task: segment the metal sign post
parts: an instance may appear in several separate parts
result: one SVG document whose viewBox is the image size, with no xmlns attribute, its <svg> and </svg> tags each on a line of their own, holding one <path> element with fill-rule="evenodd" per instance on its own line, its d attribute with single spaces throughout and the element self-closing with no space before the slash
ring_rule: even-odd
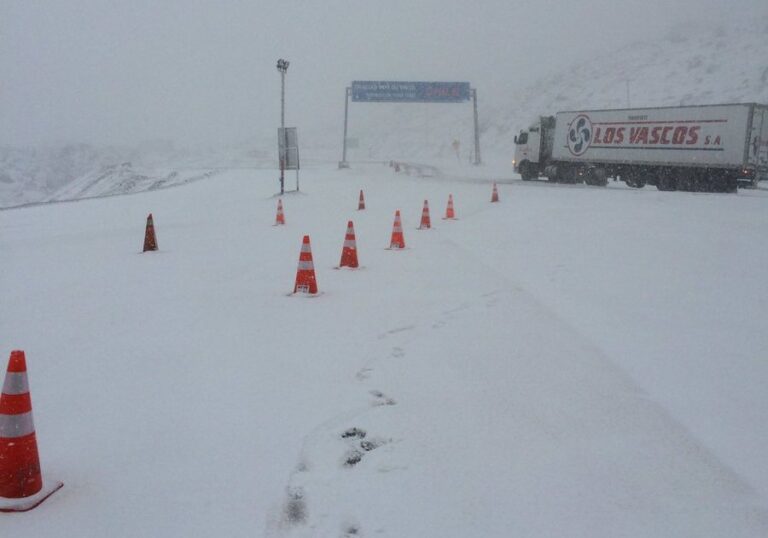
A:
<svg viewBox="0 0 768 538">
<path fill-rule="evenodd" d="M 342 159 L 339 163 L 339 169 L 348 168 L 350 167 L 346 159 L 347 153 L 347 143 L 348 121 L 348 116 L 349 100 L 351 93 L 351 88 L 347 87 L 345 90 L 345 97 L 344 120 L 344 129 L 343 150 Z"/>
<path fill-rule="evenodd" d="M 278 129 L 278 147 L 281 175 L 280 179 L 281 183 L 281 194 L 284 194 L 284 170 L 296 170 L 296 191 L 299 191 L 299 173 L 300 165 L 297 128 L 293 127 L 282 127 Z"/>
<path fill-rule="evenodd" d="M 478 119 L 477 95 L 477 91 L 473 88 L 471 91 L 473 101 L 474 121 L 474 142 L 475 148 L 474 155 L 475 153 L 474 165 L 481 165 L 480 150 L 480 145 Z"/>
</svg>

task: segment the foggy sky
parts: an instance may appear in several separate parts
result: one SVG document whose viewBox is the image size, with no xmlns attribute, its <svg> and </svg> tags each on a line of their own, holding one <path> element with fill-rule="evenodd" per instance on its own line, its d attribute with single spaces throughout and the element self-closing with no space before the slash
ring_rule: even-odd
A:
<svg viewBox="0 0 768 538">
<path fill-rule="evenodd" d="M 514 102 L 514 91 L 567 64 L 606 54 L 638 39 L 652 39 L 674 32 L 698 31 L 689 22 L 721 20 L 734 25 L 746 13 L 768 15 L 766 0 L 566 0 L 558 1 L 360 0 L 354 1 L 196 0 L 0 0 L 0 145 L 28 146 L 70 142 L 132 145 L 146 140 L 167 139 L 183 144 L 219 145 L 272 135 L 279 123 L 280 78 L 274 63 L 282 57 L 291 61 L 286 80 L 286 123 L 304 129 L 341 129 L 345 87 L 353 80 L 428 80 L 471 81 L 482 103 Z"/>
</svg>

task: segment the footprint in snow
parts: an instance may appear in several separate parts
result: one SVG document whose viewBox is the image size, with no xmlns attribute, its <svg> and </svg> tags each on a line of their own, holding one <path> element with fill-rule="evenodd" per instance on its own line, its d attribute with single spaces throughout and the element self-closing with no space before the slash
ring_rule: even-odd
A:
<svg viewBox="0 0 768 538">
<path fill-rule="evenodd" d="M 342 439 L 348 439 L 353 438 L 362 439 L 366 437 L 367 433 L 366 431 L 356 427 L 352 427 L 344 431 L 341 435 Z"/>
<path fill-rule="evenodd" d="M 470 304 L 465 302 L 466 303 L 463 303 L 457 307 L 443 312 L 443 314 L 449 316 L 449 317 L 453 314 L 460 312 L 467 309 L 471 306 Z"/>
<path fill-rule="evenodd" d="M 342 531 L 341 538 L 355 538 L 362 537 L 362 533 L 359 525 L 346 523 L 347 524 L 342 525 Z"/>
<path fill-rule="evenodd" d="M 303 488 L 299 487 L 288 487 L 286 494 L 286 500 L 283 511 L 283 523 L 290 526 L 300 525 L 306 523 L 308 515 L 306 500 Z"/>
<path fill-rule="evenodd" d="M 367 432 L 359 427 L 353 427 L 342 432 L 340 436 L 348 445 L 348 449 L 344 455 L 342 465 L 348 468 L 354 467 L 361 462 L 365 454 L 374 450 L 388 443 L 389 440 L 379 437 L 368 437 Z"/>
<path fill-rule="evenodd" d="M 383 333 L 378 335 L 378 339 L 383 339 L 391 335 L 415 329 L 417 327 L 414 325 L 408 325 L 406 326 L 394 328 Z"/>
<path fill-rule="evenodd" d="M 371 405 L 375 406 L 396 405 L 397 402 L 392 398 L 387 397 L 385 394 L 380 391 L 376 390 L 372 390 L 369 392 L 375 399 Z"/>
<path fill-rule="evenodd" d="M 355 377 L 358 381 L 362 381 L 367 380 L 370 376 L 373 369 L 369 367 L 366 367 L 361 369 L 356 373 Z"/>
</svg>

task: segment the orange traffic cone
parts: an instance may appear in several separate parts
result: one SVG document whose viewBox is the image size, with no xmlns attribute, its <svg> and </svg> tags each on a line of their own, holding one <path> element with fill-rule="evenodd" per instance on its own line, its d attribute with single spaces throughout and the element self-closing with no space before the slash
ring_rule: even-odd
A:
<svg viewBox="0 0 768 538">
<path fill-rule="evenodd" d="M 339 267 L 347 267 L 356 268 L 358 267 L 358 263 L 355 234 L 352 221 L 348 221 L 347 229 L 343 246 L 340 264 Z"/>
<path fill-rule="evenodd" d="M 359 199 L 358 210 L 364 210 L 365 208 L 365 202 L 363 192 L 363 190 L 360 190 Z"/>
<path fill-rule="evenodd" d="M 397 210 L 395 216 L 391 238 L 391 241 L 389 249 L 405 249 L 405 244 L 401 221 L 400 212 L 401 211 Z"/>
<path fill-rule="evenodd" d="M 293 293 L 317 294 L 318 290 L 312 256 L 309 235 L 304 235 L 298 265 L 294 289 Z"/>
<path fill-rule="evenodd" d="M 419 229 L 431 229 L 431 222 L 429 212 L 428 200 L 424 200 L 424 204 Z"/>
<path fill-rule="evenodd" d="M 60 482 L 43 482 L 40 468 L 38 451 L 35 433 L 24 351 L 11 351 L 5 379 L 0 397 L 0 512 L 23 512 L 35 508 L 64 485 Z"/>
<path fill-rule="evenodd" d="M 493 184 L 493 189 L 492 193 L 491 202 L 499 202 L 499 198 L 498 194 L 497 185 L 495 181 Z"/>
<path fill-rule="evenodd" d="M 449 196 L 445 215 L 444 220 L 453 219 L 455 219 L 455 215 L 453 201 L 452 194 L 449 194 Z"/>
<path fill-rule="evenodd" d="M 284 225 L 285 221 L 282 203 L 281 199 L 278 199 L 278 202 L 276 218 L 274 226 L 280 225 Z"/>
<path fill-rule="evenodd" d="M 147 218 L 143 251 L 144 252 L 150 251 L 154 251 L 158 250 L 157 242 L 154 229 L 153 218 L 152 214 L 150 213 Z"/>
</svg>

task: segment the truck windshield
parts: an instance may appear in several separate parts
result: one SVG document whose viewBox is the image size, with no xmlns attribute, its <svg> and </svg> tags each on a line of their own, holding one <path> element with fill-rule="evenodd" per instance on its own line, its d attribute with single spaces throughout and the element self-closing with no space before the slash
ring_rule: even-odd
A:
<svg viewBox="0 0 768 538">
<path fill-rule="evenodd" d="M 526 132 L 522 132 L 518 135 L 517 140 L 517 144 L 520 145 L 526 144 L 528 139 L 528 133 Z"/>
</svg>

